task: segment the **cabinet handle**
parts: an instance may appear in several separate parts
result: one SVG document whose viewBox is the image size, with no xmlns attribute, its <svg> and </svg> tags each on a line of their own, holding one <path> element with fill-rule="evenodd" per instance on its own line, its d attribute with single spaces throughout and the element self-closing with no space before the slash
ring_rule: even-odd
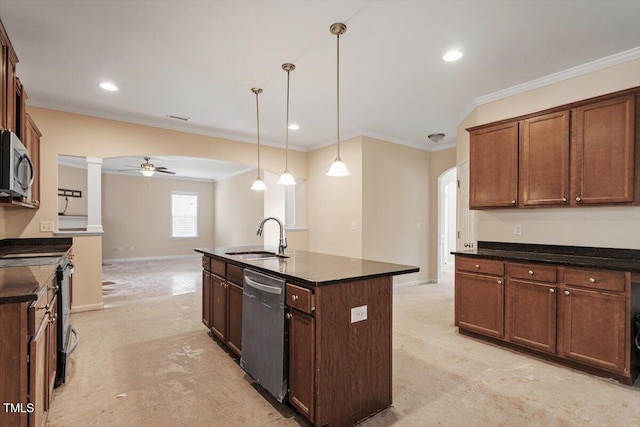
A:
<svg viewBox="0 0 640 427">
<path fill-rule="evenodd" d="M 466 243 L 464 245 L 465 248 L 469 247 L 469 245 L 470 244 Z"/>
<path fill-rule="evenodd" d="M 50 305 L 48 304 L 43 307 L 39 307 L 36 309 L 40 310 L 44 310 L 49 311 L 50 307 Z"/>
<path fill-rule="evenodd" d="M 292 300 L 295 301 L 299 299 L 298 295 L 292 295 Z"/>
<path fill-rule="evenodd" d="M 481 268 L 480 267 L 480 265 L 476 264 L 475 267 L 477 269 Z"/>
<path fill-rule="evenodd" d="M 549 293 L 553 293 L 551 294 L 555 293 L 555 289 L 554 288 L 550 288 L 549 291 Z"/>
<path fill-rule="evenodd" d="M 497 284 L 502 285 L 502 280 L 498 280 L 497 283 Z"/>
<path fill-rule="evenodd" d="M 516 203 L 516 200 L 512 200 L 511 203 L 513 205 L 517 204 Z"/>
<path fill-rule="evenodd" d="M 286 319 L 291 319 L 292 315 L 290 313 L 286 313 Z"/>
<path fill-rule="evenodd" d="M 56 321 L 58 317 L 58 314 L 56 313 L 54 313 L 52 317 L 51 315 L 49 321 L 52 323 Z"/>
<path fill-rule="evenodd" d="M 532 270 L 530 270 L 528 271 L 529 275 L 533 275 L 534 273 L 534 271 Z"/>
<path fill-rule="evenodd" d="M 579 196 L 575 198 L 576 202 L 581 202 L 582 201 L 581 196 L 580 198 Z"/>
<path fill-rule="evenodd" d="M 566 290 L 564 292 L 565 295 L 569 296 L 570 295 L 570 291 Z"/>
<path fill-rule="evenodd" d="M 596 281 L 596 279 L 592 277 L 590 279 L 589 277 L 589 282 L 591 283 L 595 283 Z"/>
<path fill-rule="evenodd" d="M 563 197 L 562 200 L 562 202 L 567 202 L 567 198 L 565 197 Z"/>
</svg>

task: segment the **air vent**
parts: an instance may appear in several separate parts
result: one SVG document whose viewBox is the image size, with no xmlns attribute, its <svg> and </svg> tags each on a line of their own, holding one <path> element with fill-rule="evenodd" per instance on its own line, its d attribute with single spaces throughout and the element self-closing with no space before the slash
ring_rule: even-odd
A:
<svg viewBox="0 0 640 427">
<path fill-rule="evenodd" d="M 168 114 L 166 117 L 169 118 L 186 122 L 191 118 L 186 117 L 182 117 Z"/>
</svg>

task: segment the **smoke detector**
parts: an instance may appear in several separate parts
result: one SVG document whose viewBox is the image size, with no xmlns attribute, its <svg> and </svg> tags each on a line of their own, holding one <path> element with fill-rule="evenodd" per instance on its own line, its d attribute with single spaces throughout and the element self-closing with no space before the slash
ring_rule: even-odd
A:
<svg viewBox="0 0 640 427">
<path fill-rule="evenodd" d="M 440 142 L 444 137 L 446 135 L 443 133 L 434 133 L 429 135 L 428 134 L 428 138 L 431 142 L 436 143 Z"/>
</svg>

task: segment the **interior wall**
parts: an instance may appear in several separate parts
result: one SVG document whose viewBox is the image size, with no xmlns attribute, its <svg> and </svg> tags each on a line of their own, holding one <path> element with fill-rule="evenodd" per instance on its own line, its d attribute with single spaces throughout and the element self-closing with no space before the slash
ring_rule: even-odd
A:
<svg viewBox="0 0 640 427">
<path fill-rule="evenodd" d="M 430 212 L 429 195 L 431 191 L 430 160 L 432 153 L 363 136 L 362 149 L 363 156 L 362 199 L 363 222 L 362 229 L 362 257 L 366 259 L 419 266 L 420 272 L 394 277 L 394 285 L 429 282 L 434 271 L 430 268 L 430 241 L 437 236 L 436 230 L 430 228 L 430 217 L 438 214 Z"/>
<path fill-rule="evenodd" d="M 264 193 L 249 190 L 256 177 L 256 171 L 250 171 L 226 179 L 215 182 L 213 186 L 214 201 L 212 224 L 214 224 L 213 235 L 210 246 L 222 247 L 252 245 L 262 245 L 264 240 L 256 235 L 256 231 L 264 215 Z M 247 193 L 243 198 L 237 195 Z"/>
<path fill-rule="evenodd" d="M 363 213 L 362 200 L 362 136 L 341 142 L 341 157 L 346 164 L 352 175 L 345 177 L 327 177 L 326 173 L 336 156 L 337 149 L 335 144 L 308 153 L 308 200 L 309 250 L 315 252 L 362 258 L 362 217 Z"/>
<path fill-rule="evenodd" d="M 211 245 L 214 237 L 213 220 L 214 205 L 213 190 L 213 182 L 174 179 L 123 175 L 102 173 L 102 217 L 104 232 L 102 242 L 102 250 L 105 260 L 186 255 L 194 255 L 194 247 Z M 171 239 L 171 191 L 194 192 L 198 194 L 198 238 Z"/>
<path fill-rule="evenodd" d="M 622 248 L 640 249 L 640 206 L 594 207 L 585 206 L 577 208 L 505 209 L 477 211 L 477 240 Z M 478 106 L 457 128 L 458 164 L 469 158 L 469 135 L 466 128 L 537 111 L 552 107 L 633 87 L 640 86 L 640 58 L 570 79 Z M 522 235 L 513 235 L 514 224 L 522 225 Z"/>
<path fill-rule="evenodd" d="M 84 168 L 79 168 L 62 165 L 58 165 L 58 187 L 66 189 L 77 190 L 82 192 L 82 198 L 72 197 L 68 197 L 68 204 L 64 215 L 87 215 L 87 170 Z M 58 212 L 62 212 L 65 208 L 65 197 L 58 195 Z"/>
</svg>

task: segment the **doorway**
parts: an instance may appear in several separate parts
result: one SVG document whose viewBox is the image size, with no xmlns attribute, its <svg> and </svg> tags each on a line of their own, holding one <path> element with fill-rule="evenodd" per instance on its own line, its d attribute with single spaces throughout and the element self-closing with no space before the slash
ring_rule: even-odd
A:
<svg viewBox="0 0 640 427">
<path fill-rule="evenodd" d="M 438 280 L 440 282 L 443 274 L 447 274 L 453 272 L 453 262 L 454 258 L 451 252 L 456 249 L 456 211 L 457 205 L 457 167 L 453 167 L 444 172 L 438 179 Z"/>
</svg>

